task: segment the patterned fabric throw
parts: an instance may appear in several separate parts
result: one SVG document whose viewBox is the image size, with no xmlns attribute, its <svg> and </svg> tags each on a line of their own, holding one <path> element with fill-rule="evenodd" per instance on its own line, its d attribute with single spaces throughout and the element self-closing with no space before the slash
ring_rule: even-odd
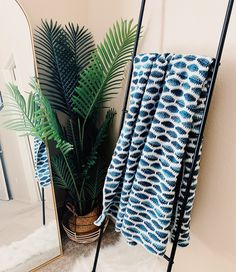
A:
<svg viewBox="0 0 236 272">
<path fill-rule="evenodd" d="M 46 146 L 42 141 L 37 138 L 34 138 L 34 157 L 35 171 L 35 175 L 38 180 L 40 186 L 43 187 L 47 187 L 49 184 L 50 186 L 51 180 L 49 166 L 48 158 L 47 154 L 47 150 Z"/>
<path fill-rule="evenodd" d="M 164 255 L 169 238 L 174 238 L 177 223 L 184 192 L 192 161 L 205 105 L 213 60 L 206 57 L 191 55 L 163 54 L 141 54 L 134 59 L 134 69 L 131 87 L 130 105 L 121 134 L 117 143 L 105 182 L 103 208 L 102 214 L 95 224 L 100 225 L 107 215 L 116 220 L 116 231 L 120 231 L 130 244 L 141 244 L 149 251 L 155 254 Z M 200 155 L 195 170 L 189 199 L 180 236 L 179 245 L 184 246 L 188 245 L 189 239 L 189 228 L 190 218 L 195 192 L 199 167 Z M 174 209 L 174 201 L 177 178 L 183 170 L 183 176 L 180 191 L 177 201 L 176 209 Z"/>
</svg>

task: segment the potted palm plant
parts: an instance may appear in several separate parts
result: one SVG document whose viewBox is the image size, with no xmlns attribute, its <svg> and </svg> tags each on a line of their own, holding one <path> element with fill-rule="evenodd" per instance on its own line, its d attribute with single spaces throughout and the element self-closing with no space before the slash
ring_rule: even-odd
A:
<svg viewBox="0 0 236 272">
<path fill-rule="evenodd" d="M 103 157 L 104 151 L 104 142 L 108 135 L 108 131 L 115 114 L 114 110 L 105 105 L 116 95 L 122 81 L 125 67 L 132 55 L 136 32 L 136 26 L 131 21 L 121 20 L 113 25 L 106 34 L 104 41 L 95 47 L 91 34 L 87 29 L 69 24 L 64 27 L 56 23 L 43 21 L 41 26 L 37 28 L 34 39 L 35 41 L 36 57 L 39 69 L 39 84 L 34 81 L 31 85 L 32 89 L 26 101 L 16 86 L 9 85 L 11 101 L 9 109 L 19 114 L 6 122 L 8 127 L 31 135 L 40 139 L 44 142 L 50 141 L 55 142 L 57 153 L 51 157 L 51 162 L 54 184 L 68 193 L 67 206 L 70 213 L 67 223 L 69 230 L 78 234 L 97 231 L 93 223 L 99 215 L 100 209 L 100 198 L 107 166 Z M 101 113 L 106 111 L 104 118 L 101 122 Z"/>
</svg>

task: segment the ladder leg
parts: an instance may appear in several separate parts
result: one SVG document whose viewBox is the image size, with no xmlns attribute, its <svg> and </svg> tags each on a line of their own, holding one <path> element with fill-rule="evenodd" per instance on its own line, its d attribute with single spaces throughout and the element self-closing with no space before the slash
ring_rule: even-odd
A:
<svg viewBox="0 0 236 272">
<path fill-rule="evenodd" d="M 45 192 L 43 186 L 42 189 L 42 200 L 41 198 L 42 204 L 42 215 L 43 225 L 46 225 L 46 220 L 45 205 Z"/>
<path fill-rule="evenodd" d="M 133 61 L 137 53 L 138 46 L 141 30 L 142 26 L 142 22 L 144 14 L 145 8 L 146 0 L 142 0 L 140 9 L 138 22 L 136 36 L 134 46 L 133 55 L 132 53 L 131 67 L 129 72 L 125 95 L 123 107 L 121 117 L 119 133 L 120 131 L 120 134 L 123 126 L 126 113 L 126 111 L 129 95 L 132 77 L 133 69 Z"/>
<path fill-rule="evenodd" d="M 106 219 L 105 219 L 102 224 L 100 230 L 100 232 L 98 241 L 96 250 L 95 257 L 94 261 L 93 268 L 92 272 L 96 272 L 97 264 L 99 256 L 101 245 L 102 240 L 103 236 L 104 228 L 106 223 Z"/>
<path fill-rule="evenodd" d="M 220 39 L 216 56 L 215 63 L 213 71 L 211 83 L 209 88 L 208 97 L 206 103 L 206 107 L 204 113 L 199 135 L 198 137 L 197 144 L 189 176 L 187 183 L 186 190 L 184 194 L 184 198 L 180 212 L 179 221 L 177 225 L 177 229 L 175 234 L 175 238 L 173 243 L 170 257 L 168 265 L 167 272 L 171 272 L 173 265 L 177 246 L 182 226 L 185 211 L 187 204 L 190 191 L 191 187 L 191 182 L 194 175 L 194 171 L 198 157 L 204 132 L 206 122 L 212 96 L 215 85 L 219 67 L 224 46 L 227 32 L 231 16 L 234 3 L 234 0 L 229 0 L 226 13 L 222 30 Z"/>
<path fill-rule="evenodd" d="M 120 133 L 122 128 L 125 118 L 127 103 L 128 103 L 129 91 L 131 83 L 133 68 L 133 60 L 136 55 L 138 46 L 139 39 L 141 31 L 142 26 L 142 22 L 145 8 L 146 0 L 142 0 L 140 9 L 136 36 L 134 46 L 134 50 L 133 50 L 131 67 L 128 78 L 128 82 L 126 90 L 124 102 L 121 119 L 120 128 Z M 105 219 L 103 223 L 104 224 L 102 224 L 96 251 L 92 272 L 96 272 L 97 264 L 99 256 L 101 243 L 102 240 L 105 223 Z"/>
</svg>

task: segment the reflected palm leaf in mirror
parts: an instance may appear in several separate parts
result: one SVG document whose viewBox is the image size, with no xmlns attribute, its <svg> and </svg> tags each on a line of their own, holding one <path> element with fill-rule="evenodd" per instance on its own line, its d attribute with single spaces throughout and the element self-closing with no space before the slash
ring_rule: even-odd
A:
<svg viewBox="0 0 236 272">
<path fill-rule="evenodd" d="M 23 97 L 19 90 L 17 86 L 10 84 L 8 85 L 9 97 L 9 101 L 6 105 L 6 111 L 11 112 L 11 116 L 8 112 L 8 119 L 5 123 L 5 126 L 10 129 L 20 132 L 24 132 L 24 135 L 30 135 L 39 139 L 46 143 L 48 139 L 49 140 L 54 140 L 56 143 L 56 147 L 65 155 L 70 152 L 73 148 L 73 146 L 62 138 L 62 129 L 55 113 L 46 97 L 43 96 L 39 86 L 34 80 L 30 85 L 32 89 L 28 96 L 27 100 Z"/>
</svg>

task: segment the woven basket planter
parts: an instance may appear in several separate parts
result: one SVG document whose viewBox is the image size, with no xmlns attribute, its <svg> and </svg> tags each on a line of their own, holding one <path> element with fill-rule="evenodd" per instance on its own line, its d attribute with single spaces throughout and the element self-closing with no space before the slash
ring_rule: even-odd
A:
<svg viewBox="0 0 236 272">
<path fill-rule="evenodd" d="M 72 205 L 67 205 L 68 210 L 69 211 L 64 214 L 62 225 L 66 233 L 69 238 L 70 239 L 78 243 L 84 244 L 91 243 L 97 240 L 99 236 L 100 232 L 100 228 L 93 224 L 96 221 L 100 214 L 100 209 L 97 207 L 92 211 L 88 214 L 84 216 L 79 216 L 76 214 L 74 209 Z M 108 219 L 106 221 L 104 231 L 108 223 Z"/>
</svg>

